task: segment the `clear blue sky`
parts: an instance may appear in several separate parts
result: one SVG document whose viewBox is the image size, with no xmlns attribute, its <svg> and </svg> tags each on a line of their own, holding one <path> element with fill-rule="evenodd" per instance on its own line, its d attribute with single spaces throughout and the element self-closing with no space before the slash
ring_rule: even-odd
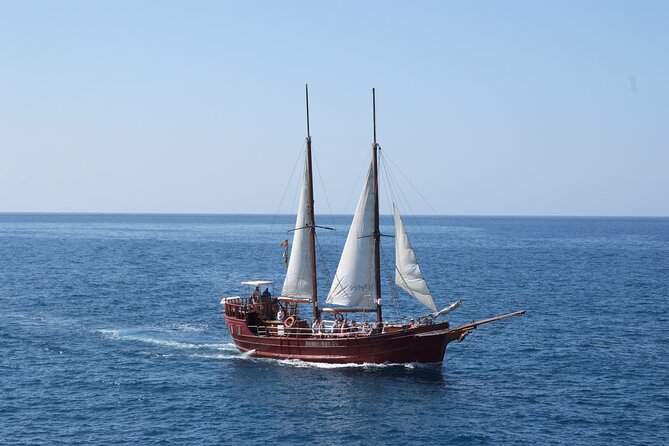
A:
<svg viewBox="0 0 669 446">
<path fill-rule="evenodd" d="M 358 191 L 354 184 L 366 164 L 371 140 L 371 87 L 377 88 L 378 141 L 438 214 L 541 215 L 669 215 L 669 1 L 615 1 L 257 2 L 187 1 L 0 1 L 0 212 L 207 212 L 220 213 L 275 212 L 305 139 L 304 84 L 310 83 L 313 146 L 330 207 L 326 207 L 320 185 L 315 192 L 322 212 L 352 213 Z M 431 214 L 433 209 L 416 199 L 413 211 Z M 285 201 L 292 205 L 294 190 Z"/>
</svg>

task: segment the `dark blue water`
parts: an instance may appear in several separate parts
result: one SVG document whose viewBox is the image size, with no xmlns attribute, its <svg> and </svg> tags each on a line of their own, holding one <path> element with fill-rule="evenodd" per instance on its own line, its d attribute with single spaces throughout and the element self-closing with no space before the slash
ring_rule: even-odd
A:
<svg viewBox="0 0 669 446">
<path fill-rule="evenodd" d="M 218 311 L 221 296 L 241 293 L 240 280 L 257 278 L 282 279 L 281 243 L 293 221 L 291 217 L 225 216 L 57 215 L 0 215 L 0 444 L 257 444 L 261 443 L 370 444 L 662 444 L 669 435 L 669 219 L 424 217 L 406 222 L 424 270 L 441 306 L 459 298 L 465 305 L 450 317 L 453 324 L 523 308 L 527 315 L 475 330 L 464 342 L 449 345 L 443 367 L 391 366 L 335 366 L 253 359 L 236 353 Z M 326 293 L 349 218 L 337 217 L 332 223 L 340 230 L 321 233 L 321 294 Z M 412 303 L 397 304 L 390 293 L 385 299 L 387 316 L 420 309 Z"/>
</svg>

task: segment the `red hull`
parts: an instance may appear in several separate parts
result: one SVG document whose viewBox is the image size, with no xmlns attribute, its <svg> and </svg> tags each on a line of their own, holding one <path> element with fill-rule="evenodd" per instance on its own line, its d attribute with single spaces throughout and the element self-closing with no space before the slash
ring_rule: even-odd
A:
<svg viewBox="0 0 669 446">
<path fill-rule="evenodd" d="M 470 331 L 468 327 L 460 327 L 450 330 L 447 322 L 426 326 L 422 326 L 397 332 L 371 335 L 361 334 L 341 336 L 333 335 L 285 336 L 258 336 L 253 334 L 248 327 L 246 321 L 225 315 L 226 324 L 234 342 L 238 349 L 243 352 L 253 351 L 253 356 L 277 359 L 295 359 L 312 362 L 339 363 L 439 363 L 443 362 L 446 345 L 451 341 L 460 339 Z"/>
</svg>

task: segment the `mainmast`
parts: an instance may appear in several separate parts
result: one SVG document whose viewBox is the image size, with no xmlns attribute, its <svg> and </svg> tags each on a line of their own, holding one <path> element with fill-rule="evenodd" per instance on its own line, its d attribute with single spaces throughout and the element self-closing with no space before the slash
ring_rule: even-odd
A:
<svg viewBox="0 0 669 446">
<path fill-rule="evenodd" d="M 373 175 L 374 215 L 374 228 L 373 232 L 374 244 L 374 276 L 375 283 L 377 310 L 377 323 L 382 323 L 382 317 L 381 281 L 380 276 L 380 240 L 379 209 L 378 171 L 377 155 L 379 148 L 376 139 L 375 97 L 375 88 L 372 89 L 373 97 L 373 142 L 372 146 L 373 158 Z"/>
<path fill-rule="evenodd" d="M 316 252 L 315 229 L 314 205 L 313 184 L 312 165 L 311 142 L 309 118 L 308 85 L 305 85 L 306 103 L 307 131 L 306 146 L 308 189 L 307 205 L 308 213 L 308 222 L 309 238 L 311 254 L 312 293 L 313 317 L 315 319 L 320 317 L 318 306 L 317 277 L 316 268 Z"/>
</svg>

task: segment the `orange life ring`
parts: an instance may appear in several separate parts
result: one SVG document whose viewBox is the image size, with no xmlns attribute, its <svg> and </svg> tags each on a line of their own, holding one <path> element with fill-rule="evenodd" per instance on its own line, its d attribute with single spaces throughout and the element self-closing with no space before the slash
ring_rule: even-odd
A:
<svg viewBox="0 0 669 446">
<path fill-rule="evenodd" d="M 340 322 L 343 322 L 344 318 L 344 315 L 341 313 L 335 313 L 334 316 L 335 319 Z"/>
<path fill-rule="evenodd" d="M 290 316 L 285 320 L 284 325 L 287 328 L 292 328 L 295 324 L 296 320 L 295 316 Z"/>
</svg>

